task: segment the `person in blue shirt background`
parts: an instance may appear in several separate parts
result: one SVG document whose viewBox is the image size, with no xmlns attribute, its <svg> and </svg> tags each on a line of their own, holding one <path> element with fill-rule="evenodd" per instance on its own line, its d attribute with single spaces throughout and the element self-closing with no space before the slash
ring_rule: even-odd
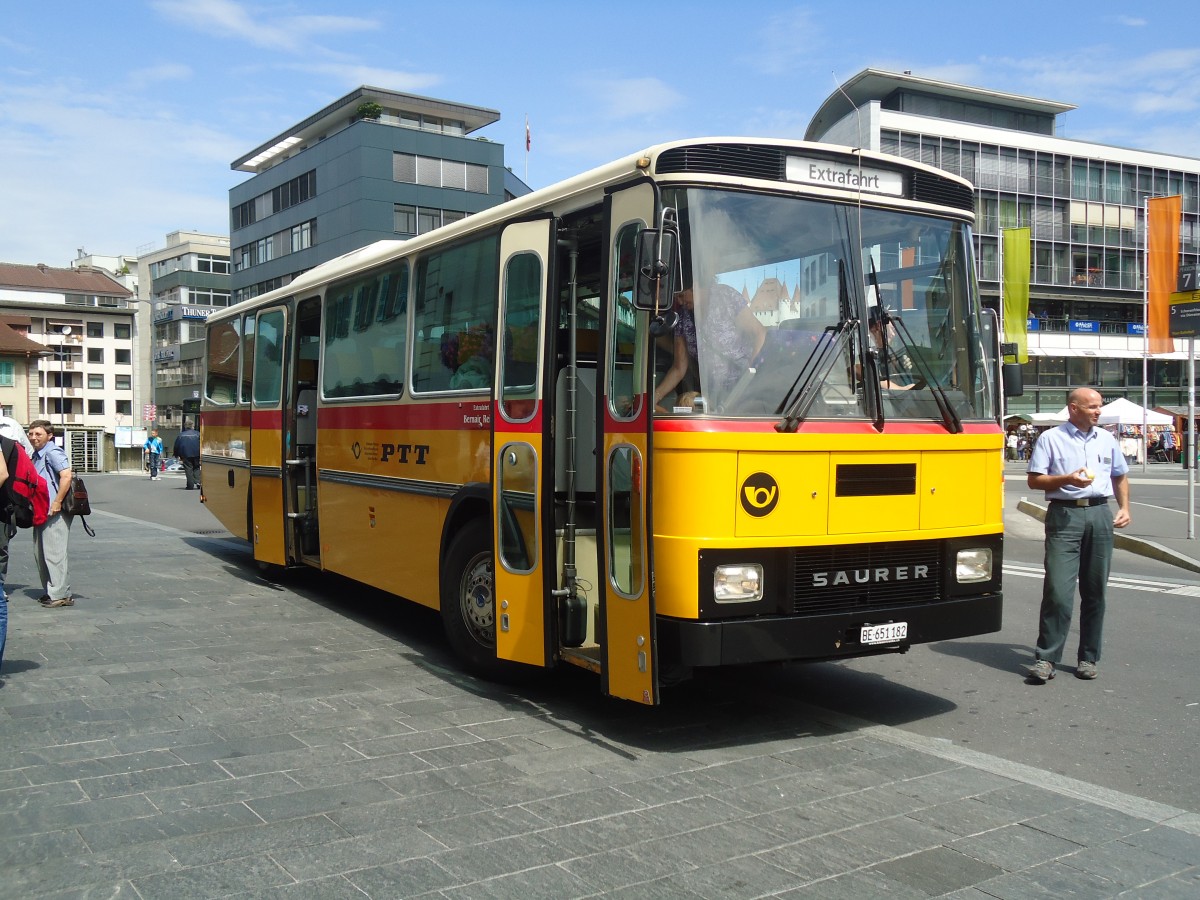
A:
<svg viewBox="0 0 1200 900">
<path fill-rule="evenodd" d="M 149 438 L 143 443 L 144 451 L 148 458 L 148 462 L 151 480 L 156 480 L 159 476 L 161 465 L 161 459 L 164 449 L 162 440 L 159 438 L 157 430 L 152 430 Z"/>
<path fill-rule="evenodd" d="M 1113 529 L 1126 527 L 1130 522 L 1128 464 L 1115 438 L 1098 425 L 1103 400 L 1099 393 L 1091 388 L 1077 388 L 1068 395 L 1068 422 L 1044 432 L 1034 446 L 1027 472 L 1029 489 L 1045 491 L 1048 507 L 1045 522 L 1045 571 L 1035 663 L 1028 670 L 1030 681 L 1043 684 L 1053 678 L 1068 636 L 1077 584 L 1080 596 L 1080 639 L 1075 676 L 1087 680 L 1096 679 L 1101 647 L 1107 585 L 1114 542 Z M 1115 496 L 1119 508 L 1114 515 L 1107 501 Z"/>
</svg>

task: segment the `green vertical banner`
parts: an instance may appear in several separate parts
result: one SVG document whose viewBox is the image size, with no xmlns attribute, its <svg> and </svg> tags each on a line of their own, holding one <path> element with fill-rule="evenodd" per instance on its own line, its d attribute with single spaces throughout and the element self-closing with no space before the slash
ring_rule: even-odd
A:
<svg viewBox="0 0 1200 900">
<path fill-rule="evenodd" d="M 1003 229 L 1003 326 L 1005 341 L 1015 343 L 1017 347 L 1017 362 L 1023 364 L 1028 361 L 1027 337 L 1029 309 L 1031 231 L 1027 228 Z"/>
</svg>

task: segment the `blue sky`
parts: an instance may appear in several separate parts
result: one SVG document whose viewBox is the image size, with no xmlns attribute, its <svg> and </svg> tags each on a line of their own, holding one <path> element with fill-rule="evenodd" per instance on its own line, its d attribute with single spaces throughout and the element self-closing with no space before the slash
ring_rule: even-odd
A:
<svg viewBox="0 0 1200 900">
<path fill-rule="evenodd" d="M 0 262 L 67 265 L 80 249 L 107 256 L 161 247 L 165 234 L 178 228 L 228 233 L 228 190 L 247 176 L 230 170 L 229 162 L 362 83 L 497 109 L 503 118 L 477 134 L 505 144 L 507 165 L 525 176 L 524 123 L 528 114 L 532 135 L 527 181 L 538 188 L 662 140 L 705 135 L 802 136 L 810 118 L 839 81 L 871 66 L 1071 103 L 1080 108 L 1059 119 L 1061 136 L 1200 157 L 1200 50 L 1193 2 L 957 4 L 725 2 L 475 2 L 415 3 L 398 0 L 118 0 L 109 2 L 3 0 L 0 39 Z"/>
</svg>

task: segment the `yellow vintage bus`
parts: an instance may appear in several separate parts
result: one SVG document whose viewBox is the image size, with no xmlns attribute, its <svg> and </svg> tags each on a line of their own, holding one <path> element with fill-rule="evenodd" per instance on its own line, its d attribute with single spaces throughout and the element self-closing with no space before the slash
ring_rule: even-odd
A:
<svg viewBox="0 0 1200 900">
<path fill-rule="evenodd" d="M 381 241 L 320 265 L 281 288 L 210 316 L 202 420 L 203 500 L 230 531 L 248 540 L 260 564 L 331 571 L 440 611 L 449 643 L 471 671 L 493 675 L 511 667 L 575 665 L 595 672 L 604 694 L 658 704 L 661 685 L 697 669 L 768 661 L 840 659 L 999 630 L 1001 622 L 1002 494 L 1001 370 L 995 316 L 981 306 L 972 259 L 973 193 L 968 183 L 939 170 L 889 156 L 798 141 L 713 138 L 666 143 L 409 240 Z"/>
</svg>

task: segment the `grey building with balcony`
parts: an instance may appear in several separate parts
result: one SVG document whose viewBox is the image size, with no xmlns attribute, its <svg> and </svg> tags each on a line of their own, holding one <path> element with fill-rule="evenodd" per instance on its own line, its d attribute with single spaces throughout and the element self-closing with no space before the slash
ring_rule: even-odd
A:
<svg viewBox="0 0 1200 900">
<path fill-rule="evenodd" d="M 230 304 L 229 243 L 228 236 L 188 231 L 169 232 L 163 245 L 139 252 L 139 299 L 144 303 L 142 320 L 148 310 L 151 327 L 139 329 L 140 376 L 151 389 L 143 394 L 139 423 L 159 428 L 166 443 L 182 428 L 185 404 L 198 400 L 203 377 L 205 321 L 212 311 Z M 143 415 L 151 409 L 154 415 Z"/>
<path fill-rule="evenodd" d="M 230 190 L 231 291 L 234 303 L 285 285 L 301 272 L 379 239 L 405 239 L 529 192 L 529 188 L 504 167 L 503 145 L 469 135 L 501 118 L 498 111 L 363 85 L 234 161 L 230 167 L 253 176 Z"/>
<path fill-rule="evenodd" d="M 999 306 L 1001 231 L 1030 226 L 1032 239 L 1028 362 L 1024 367 L 1025 396 L 1010 399 L 1009 412 L 1059 411 L 1069 386 L 1096 385 L 1108 401 L 1124 395 L 1141 404 L 1146 344 L 1143 325 L 1143 275 L 1145 256 L 1145 200 L 1150 197 L 1182 195 L 1180 266 L 1200 264 L 1200 159 L 1073 140 L 1057 136 L 1058 117 L 1076 108 L 1068 104 L 868 68 L 849 79 L 824 102 L 810 123 L 805 138 L 861 147 L 931 164 L 974 182 L 976 202 L 975 248 L 978 279 L 986 303 Z M 1187 406 L 1186 344 L 1179 340 L 1173 353 L 1149 359 L 1146 378 L 1148 406 Z"/>
</svg>

